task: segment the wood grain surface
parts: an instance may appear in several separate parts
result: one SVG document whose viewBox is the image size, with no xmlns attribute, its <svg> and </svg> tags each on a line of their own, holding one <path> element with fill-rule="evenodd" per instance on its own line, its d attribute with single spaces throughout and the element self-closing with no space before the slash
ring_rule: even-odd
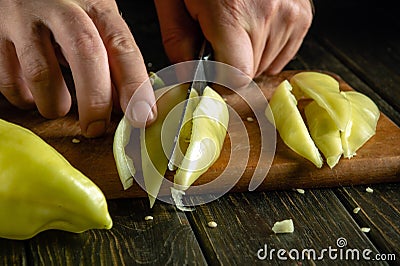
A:
<svg viewBox="0 0 400 266">
<path fill-rule="evenodd" d="M 33 261 L 41 265 L 185 265 L 189 262 L 193 265 L 206 265 L 202 252 L 185 214 L 168 204 L 158 204 L 150 211 L 146 200 L 140 199 L 122 199 L 117 202 L 109 201 L 110 214 L 113 218 L 114 224 L 112 230 L 92 230 L 79 234 L 72 234 L 64 231 L 51 230 L 41 233 L 27 243 L 27 250 Z M 145 216 L 152 215 L 154 220 L 146 221 Z"/>
<path fill-rule="evenodd" d="M 277 136 L 276 151 L 271 167 L 268 162 L 262 162 L 258 164 L 261 150 L 260 129 L 257 121 L 247 121 L 247 117 L 254 117 L 254 113 L 242 99 L 236 94 L 223 95 L 226 99 L 228 104 L 239 114 L 246 128 L 249 139 L 250 151 L 246 169 L 242 174 L 239 165 L 226 166 L 231 158 L 231 145 L 230 140 L 227 136 L 220 158 L 195 184 L 205 184 L 215 179 L 224 171 L 229 177 L 238 181 L 231 191 L 248 191 L 249 182 L 253 177 L 262 179 L 268 171 L 268 174 L 257 190 L 280 190 L 296 188 L 332 187 L 356 184 L 367 184 L 398 181 L 400 170 L 400 146 L 393 143 L 400 143 L 400 129 L 382 113 L 378 122 L 377 133 L 359 150 L 353 159 L 341 159 L 338 165 L 331 169 L 325 164 L 321 169 L 316 168 L 313 164 L 294 153 Z M 144 190 L 135 183 L 133 187 L 124 191 L 118 177 L 112 151 L 114 132 L 121 115 L 114 114 L 111 125 L 104 136 L 96 139 L 87 139 L 81 136 L 75 108 L 65 117 L 54 120 L 47 120 L 43 118 L 35 111 L 27 112 L 16 109 L 0 97 L 0 118 L 16 123 L 30 129 L 59 151 L 63 155 L 77 168 L 94 181 L 102 190 L 108 199 L 115 198 L 146 197 Z M 290 71 L 284 71 L 280 75 L 271 77 L 263 76 L 256 81 L 267 99 L 271 96 L 275 87 L 284 79 L 288 78 L 296 72 Z M 216 192 L 227 187 L 231 181 L 227 180 L 207 192 Z M 333 74 L 340 81 L 342 91 L 353 89 L 339 77 Z M 79 139 L 81 143 L 72 143 L 73 138 Z M 166 176 L 171 179 L 171 172 Z M 255 108 L 266 108 L 260 105 Z M 161 191 L 163 195 L 168 191 Z"/>
<path fill-rule="evenodd" d="M 371 231 L 369 235 L 371 240 L 375 245 L 379 246 L 382 253 L 389 254 L 395 254 L 396 258 L 400 257 L 400 248 L 396 248 L 400 246 L 400 230 L 399 226 L 400 216 L 400 209 L 397 207 L 400 203 L 398 184 L 377 184 L 370 187 L 374 190 L 372 194 L 365 191 L 368 186 L 346 187 L 339 188 L 335 190 L 335 193 L 348 210 L 353 217 L 354 220 L 363 227 L 371 228 Z M 357 207 L 361 208 L 358 213 L 354 213 L 353 210 Z"/>
<path fill-rule="evenodd" d="M 331 190 L 323 189 L 313 189 L 301 194 L 295 191 L 279 191 L 256 193 L 233 193 L 202 206 L 197 207 L 195 212 L 187 212 L 188 217 L 194 226 L 196 235 L 210 265 L 333 265 L 327 256 L 318 258 L 321 254 L 322 247 L 327 247 L 337 248 L 337 239 L 344 238 L 348 242 L 346 248 L 372 249 L 372 255 L 378 252 L 375 246 L 369 241 L 367 236 L 354 221 Z M 300 251 L 300 257 L 303 250 L 311 249 L 315 250 L 317 255 L 310 253 L 308 259 L 302 260 L 291 259 L 271 261 L 267 256 L 263 261 L 257 258 L 258 249 L 265 248 L 267 244 L 267 251 L 282 249 L 286 251 L 284 256 L 288 256 L 289 252 L 294 248 Z M 287 219 L 292 219 L 296 231 L 292 234 L 275 234 L 271 229 L 275 222 Z M 213 220 L 219 225 L 216 229 L 207 227 L 207 222 Z M 375 261 L 370 263 L 363 261 L 364 265 L 386 265 L 385 261 L 380 263 Z M 354 261 L 341 260 L 339 265 L 354 265 Z M 315 212 L 322 216 L 314 216 Z"/>
</svg>

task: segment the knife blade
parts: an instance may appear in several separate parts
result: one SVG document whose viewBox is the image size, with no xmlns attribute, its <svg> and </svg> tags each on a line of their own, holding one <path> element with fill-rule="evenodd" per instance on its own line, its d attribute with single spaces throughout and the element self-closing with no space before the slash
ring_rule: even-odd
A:
<svg viewBox="0 0 400 266">
<path fill-rule="evenodd" d="M 180 153 L 178 142 L 179 140 L 180 132 L 185 121 L 184 120 L 187 109 L 187 107 L 192 89 L 196 91 L 199 97 L 202 96 L 204 90 L 208 83 L 206 78 L 204 62 L 211 58 L 211 47 L 210 43 L 206 40 L 204 40 L 201 47 L 199 52 L 197 64 L 195 68 L 193 80 L 190 84 L 187 92 L 186 99 L 183 104 L 183 108 L 179 122 L 178 128 L 174 138 L 173 148 L 172 149 L 171 156 L 169 157 L 168 168 L 171 172 L 177 169 L 177 165 L 179 162 L 182 156 L 178 156 Z"/>
</svg>

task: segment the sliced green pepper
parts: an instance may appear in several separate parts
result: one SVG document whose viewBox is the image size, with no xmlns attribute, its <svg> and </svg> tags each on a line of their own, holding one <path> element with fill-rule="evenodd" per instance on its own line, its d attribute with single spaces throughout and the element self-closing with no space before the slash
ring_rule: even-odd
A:
<svg viewBox="0 0 400 266">
<path fill-rule="evenodd" d="M 282 138 L 287 145 L 304 157 L 310 159 L 312 153 L 309 148 L 311 144 L 305 141 L 301 142 L 298 136 L 306 134 L 307 128 L 303 127 L 302 117 L 296 107 L 296 98 L 310 98 L 314 100 L 304 108 L 305 114 L 312 139 L 324 155 L 327 160 L 328 165 L 332 168 L 337 164 L 342 154 L 346 158 L 350 158 L 355 155 L 357 150 L 362 146 L 375 134 L 377 124 L 380 114 L 379 110 L 373 101 L 366 96 L 358 92 L 352 91 L 340 92 L 338 81 L 326 74 L 315 72 L 301 72 L 291 77 L 290 82 L 284 81 L 279 85 L 272 97 L 270 103 L 271 109 L 275 119 L 276 126 Z M 295 92 L 291 94 L 292 85 Z M 266 112 L 267 117 L 270 112 Z"/>
<path fill-rule="evenodd" d="M 175 161 L 179 164 L 174 178 L 175 188 L 179 190 L 185 190 L 206 171 L 219 157 L 226 134 L 229 117 L 228 109 L 224 100 L 212 88 L 206 87 L 202 97 L 198 98 L 194 89 L 191 92 L 178 142 L 181 153 Z M 175 118 L 180 115 L 179 109 L 173 109 L 185 100 L 188 86 L 181 85 L 173 88 L 165 88 L 156 91 L 157 98 L 158 114 L 157 119 L 152 125 L 145 129 L 141 129 L 141 149 L 142 171 L 145 183 L 145 187 L 152 207 L 160 189 L 168 164 L 168 159 L 165 152 L 173 149 L 167 145 L 172 145 L 174 136 L 176 132 L 173 127 L 177 123 L 169 121 L 169 115 Z M 114 154 L 117 166 L 122 183 L 126 184 L 131 177 L 129 173 L 134 174 L 135 170 L 130 167 L 124 155 L 118 154 L 124 151 L 129 136 L 123 133 L 127 131 L 123 127 L 131 126 L 123 119 L 120 123 L 114 139 Z"/>
<path fill-rule="evenodd" d="M 209 87 L 206 87 L 200 101 L 194 110 L 193 115 L 192 126 L 189 144 L 184 157 L 174 177 L 175 188 L 182 190 L 186 190 L 188 188 L 204 173 L 212 166 L 219 157 L 226 134 L 229 119 L 228 110 L 226 104 L 219 94 L 214 91 Z"/>
<path fill-rule="evenodd" d="M 323 153 L 330 168 L 333 168 L 338 162 L 343 152 L 341 139 L 341 135 L 336 125 L 326 110 L 321 107 L 314 101 L 307 105 L 304 110 L 308 125 L 311 136 L 318 148 Z"/>
<path fill-rule="evenodd" d="M 176 132 L 173 121 L 165 121 L 170 112 L 176 105 L 185 100 L 188 85 L 183 84 L 172 89 L 167 88 L 156 91 L 158 114 L 156 121 L 150 126 L 145 129 L 141 129 L 140 135 L 142 168 L 146 191 L 148 195 L 150 203 L 150 207 L 152 207 L 158 194 L 168 166 L 168 158 L 166 154 L 172 148 L 165 146 L 172 143 Z"/>
<path fill-rule="evenodd" d="M 308 97 L 314 100 L 329 113 L 339 130 L 344 131 L 350 118 L 351 107 L 349 102 L 343 95 L 339 93 L 339 83 L 329 75 L 316 72 L 300 72 L 292 77 L 290 80 L 291 85 L 304 93 Z"/>
<path fill-rule="evenodd" d="M 377 123 L 380 115 L 380 111 L 373 101 L 365 95 L 358 92 L 350 91 L 341 93 L 348 99 L 351 104 L 351 117 L 350 122 L 347 126 L 344 132 L 342 132 L 341 136 L 344 153 L 344 158 L 349 158 L 353 157 L 358 149 L 362 146 L 375 134 L 376 130 Z"/>
<path fill-rule="evenodd" d="M 293 94 L 291 93 L 292 87 L 286 79 L 278 86 L 269 103 L 272 112 L 273 118 L 271 117 L 271 113 L 266 110 L 265 114 L 271 122 L 275 121 L 275 125 L 282 139 L 288 147 L 303 157 L 309 160 L 320 169 L 323 163 L 322 158 L 309 133 L 305 124 L 297 107 L 297 101 Z"/>
</svg>

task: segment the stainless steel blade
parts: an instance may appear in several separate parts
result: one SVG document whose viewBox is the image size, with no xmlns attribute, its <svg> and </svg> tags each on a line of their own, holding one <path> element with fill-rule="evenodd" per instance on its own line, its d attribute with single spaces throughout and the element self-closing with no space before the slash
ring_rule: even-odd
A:
<svg viewBox="0 0 400 266">
<path fill-rule="evenodd" d="M 186 113 L 190 95 L 191 90 L 194 89 L 198 94 L 198 96 L 202 96 L 204 90 L 207 85 L 207 82 L 204 65 L 204 61 L 210 59 L 211 53 L 210 44 L 205 40 L 203 43 L 199 53 L 199 59 L 195 71 L 193 80 L 189 87 L 187 94 L 186 99 L 183 105 L 182 113 L 177 132 L 174 139 L 173 147 L 171 155 L 169 158 L 168 168 L 171 172 L 177 169 L 177 166 L 182 156 L 177 156 L 180 152 L 177 144 L 179 139 L 180 132 L 184 122 L 185 113 Z"/>
</svg>

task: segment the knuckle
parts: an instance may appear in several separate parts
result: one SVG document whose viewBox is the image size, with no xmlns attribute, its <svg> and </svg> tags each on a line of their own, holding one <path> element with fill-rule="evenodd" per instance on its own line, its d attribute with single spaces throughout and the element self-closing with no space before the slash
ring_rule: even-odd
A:
<svg viewBox="0 0 400 266">
<path fill-rule="evenodd" d="M 4 76 L 0 74 L 0 93 L 4 95 L 8 101 L 19 108 L 26 109 L 33 107 L 33 104 L 29 98 L 24 92 L 23 94 L 23 88 L 21 85 L 21 81 L 19 78 L 11 76 L 12 75 Z"/>
<path fill-rule="evenodd" d="M 139 50 L 131 34 L 127 25 L 117 11 L 119 9 L 111 2 L 109 2 L 94 0 L 88 1 L 86 9 L 88 14 L 95 23 L 98 29 L 102 34 L 103 41 L 106 48 L 109 53 L 117 55 L 122 55 L 126 54 L 135 53 Z"/>
<path fill-rule="evenodd" d="M 276 13 L 277 13 L 277 9 L 278 11 L 280 7 L 278 1 L 271 1 L 267 3 L 264 2 L 264 4 L 263 8 L 265 11 L 265 17 L 267 17 L 271 16 Z"/>
<path fill-rule="evenodd" d="M 12 91 L 19 86 L 18 79 L 17 75 L 12 73 L 12 67 L 10 66 L 10 62 L 6 62 L 6 64 L 1 64 L 0 71 L 0 91 L 5 92 L 9 91 L 13 92 Z M 0 45 L 0 60 L 4 61 L 8 59 L 6 53 L 9 51 Z"/>
<path fill-rule="evenodd" d="M 292 25 L 296 25 L 303 28 L 303 27 L 308 28 L 311 23 L 312 16 L 311 16 L 307 13 L 308 11 L 301 6 L 299 5 L 295 5 L 286 10 L 285 20 L 287 24 Z"/>
<path fill-rule="evenodd" d="M 117 31 L 110 34 L 108 35 L 105 40 L 107 49 L 108 49 L 111 54 L 122 55 L 136 53 L 140 52 L 134 41 L 130 36 L 130 35 L 123 31 Z"/>
<path fill-rule="evenodd" d="M 40 84 L 44 87 L 47 86 L 51 77 L 50 69 L 48 65 L 44 62 L 38 59 L 35 59 L 26 64 L 23 68 L 24 75 L 28 83 L 36 84 Z"/>
<path fill-rule="evenodd" d="M 20 50 L 19 57 L 21 63 L 24 76 L 29 83 L 40 83 L 43 85 L 49 81 L 50 77 L 50 68 L 45 60 L 37 57 L 36 54 L 36 48 L 32 45 L 26 45 Z"/>
<path fill-rule="evenodd" d="M 85 31 L 75 35 L 71 40 L 71 46 L 70 48 L 73 53 L 78 56 L 85 59 L 92 59 L 97 57 L 97 52 L 103 48 L 102 45 L 101 41 L 98 35 L 93 32 Z"/>
<path fill-rule="evenodd" d="M 176 63 L 182 60 L 183 53 L 178 49 L 177 48 L 182 46 L 187 41 L 182 33 L 182 29 L 170 29 L 163 35 L 162 40 L 162 42 L 165 49 L 167 53 L 169 59 L 172 63 Z"/>
<path fill-rule="evenodd" d="M 111 113 L 112 107 L 112 99 L 107 100 L 103 99 L 90 99 L 88 103 L 87 101 L 84 106 L 79 106 L 80 110 L 79 111 L 83 118 L 90 115 L 95 116 L 99 116 L 104 117 L 109 116 L 107 115 Z"/>
<path fill-rule="evenodd" d="M 287 25 L 292 25 L 297 23 L 300 16 L 300 10 L 296 9 L 297 8 L 293 8 L 288 10 L 287 9 L 286 14 L 284 18 Z"/>
<path fill-rule="evenodd" d="M 96 0 L 87 0 L 87 2 L 85 8 L 84 8 L 86 11 L 94 21 L 99 22 L 108 21 L 111 15 L 115 12 L 116 12 L 117 8 L 112 5 L 115 4 L 111 1 L 106 1 L 108 2 Z"/>
<path fill-rule="evenodd" d="M 85 105 L 88 110 L 91 110 L 97 112 L 101 112 L 106 110 L 108 111 L 112 106 L 112 98 L 111 94 L 98 92 L 93 92 L 95 93 L 89 94 L 88 93 L 87 97 Z"/>
<path fill-rule="evenodd" d="M 108 101 L 102 101 L 92 102 L 89 106 L 88 105 L 89 109 L 97 111 L 107 111 L 107 112 L 111 109 L 112 105 L 112 101 L 110 100 Z"/>
<path fill-rule="evenodd" d="M 15 89 L 19 87 L 18 81 L 11 76 L 10 75 L 6 75 L 0 74 L 0 90 L 4 93 L 13 94 L 17 91 Z"/>
<path fill-rule="evenodd" d="M 100 37 L 99 33 L 95 27 L 91 24 L 92 22 L 88 16 L 81 8 L 74 5 L 68 5 L 61 13 L 57 13 L 60 20 L 66 21 L 64 26 L 66 31 L 69 35 L 69 38 L 65 42 L 65 49 L 67 49 L 72 56 L 77 57 L 81 59 L 88 60 L 96 59 L 101 54 L 98 52 L 104 50 L 103 44 Z"/>
<path fill-rule="evenodd" d="M 34 44 L 23 44 L 22 46 L 18 47 L 17 54 L 18 57 L 24 74 L 27 78 L 36 80 L 37 79 L 41 79 L 45 73 L 45 68 L 49 69 L 46 67 L 46 63 L 41 60 L 37 55 L 37 46 Z"/>
</svg>

